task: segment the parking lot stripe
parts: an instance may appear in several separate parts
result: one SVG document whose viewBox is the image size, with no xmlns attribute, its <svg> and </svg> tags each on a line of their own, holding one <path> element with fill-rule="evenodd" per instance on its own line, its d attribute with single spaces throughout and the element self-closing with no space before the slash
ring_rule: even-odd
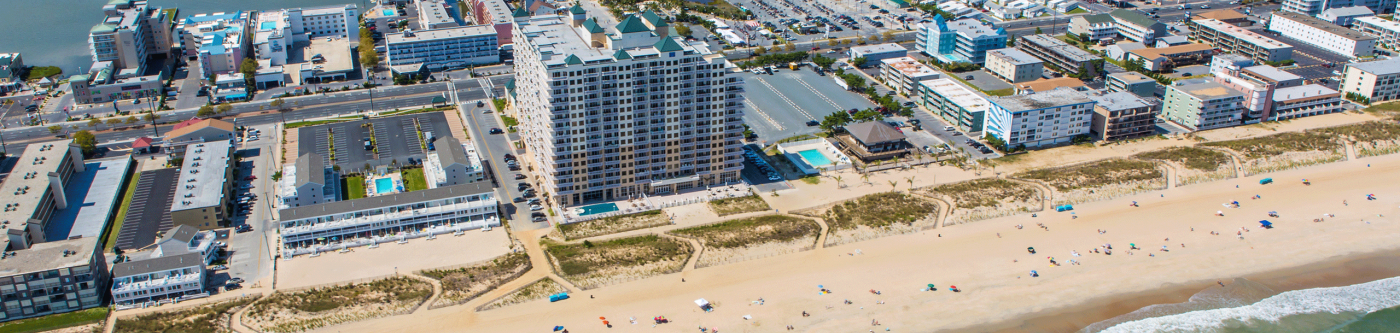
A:
<svg viewBox="0 0 1400 333">
<path fill-rule="evenodd" d="M 784 129 L 784 127 L 773 119 L 766 113 L 761 110 L 758 106 L 753 103 L 747 103 L 752 107 L 756 113 L 773 125 L 780 131 Z"/>
<path fill-rule="evenodd" d="M 814 88 L 805 81 L 801 80 L 796 81 L 808 89 L 813 92 L 814 95 L 819 97 L 823 100 L 829 103 L 835 109 L 839 111 L 844 111 L 844 109 L 835 103 L 824 94 L 821 93 Z"/>
<path fill-rule="evenodd" d="M 774 94 L 783 100 L 790 105 L 796 110 L 805 115 L 812 120 L 816 120 L 816 118 L 782 94 L 778 90 L 761 78 L 755 77 L 758 81 L 768 88 L 774 92 Z"/>
</svg>

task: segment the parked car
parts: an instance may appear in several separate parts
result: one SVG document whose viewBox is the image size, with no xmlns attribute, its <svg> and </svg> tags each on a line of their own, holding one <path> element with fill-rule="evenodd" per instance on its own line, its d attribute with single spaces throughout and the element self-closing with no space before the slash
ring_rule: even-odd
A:
<svg viewBox="0 0 1400 333">
<path fill-rule="evenodd" d="M 511 201 L 515 203 L 525 202 L 526 200 L 525 198 L 521 197 L 516 197 Z"/>
<path fill-rule="evenodd" d="M 209 267 L 209 270 L 226 270 L 229 268 L 225 265 L 217 265 Z"/>
<path fill-rule="evenodd" d="M 499 128 L 495 128 L 493 127 L 487 132 L 490 134 L 501 134 L 505 132 Z"/>
<path fill-rule="evenodd" d="M 806 122 L 806 126 L 812 127 L 813 126 L 819 126 L 820 124 L 821 123 L 815 120 L 810 120 Z"/>
<path fill-rule="evenodd" d="M 242 224 L 235 228 L 236 232 L 240 233 L 244 233 L 252 231 L 253 229 L 250 225 L 246 224 Z"/>
<path fill-rule="evenodd" d="M 522 174 L 515 174 L 514 179 L 518 180 L 527 178 L 528 177 Z"/>
<path fill-rule="evenodd" d="M 244 279 L 235 277 L 228 280 L 227 281 L 228 283 L 233 284 L 240 284 L 245 282 L 245 280 Z"/>
<path fill-rule="evenodd" d="M 547 221 L 547 218 L 543 216 L 536 216 L 538 217 L 533 217 L 532 220 L 534 222 L 543 222 Z"/>
<path fill-rule="evenodd" d="M 543 206 L 539 205 L 531 205 L 530 208 L 531 211 L 538 211 L 543 209 Z"/>
</svg>

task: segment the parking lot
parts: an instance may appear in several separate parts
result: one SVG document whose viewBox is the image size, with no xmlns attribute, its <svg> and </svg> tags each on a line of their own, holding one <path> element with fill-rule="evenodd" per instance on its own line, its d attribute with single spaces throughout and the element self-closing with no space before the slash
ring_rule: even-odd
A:
<svg viewBox="0 0 1400 333">
<path fill-rule="evenodd" d="M 153 244 L 160 233 L 174 227 L 169 210 L 175 191 L 175 183 L 178 178 L 177 169 L 170 168 L 141 172 L 135 192 L 129 204 L 127 214 L 121 226 L 115 246 L 124 250 L 134 250 Z"/>
<path fill-rule="evenodd" d="M 388 165 L 396 161 L 401 165 L 423 159 L 426 155 L 421 146 L 418 129 L 425 133 L 431 132 L 436 137 L 454 136 L 449 129 L 444 115 L 440 112 L 433 112 L 346 122 L 305 127 L 299 130 L 299 142 L 298 151 L 302 153 L 314 152 L 329 160 L 334 155 L 334 163 L 347 172 L 364 169 L 366 164 L 373 166 Z M 365 140 L 374 137 L 372 149 L 366 149 Z M 332 147 L 336 152 L 331 154 Z"/>
<path fill-rule="evenodd" d="M 819 32 L 805 35 L 794 34 L 792 40 L 802 42 L 818 39 L 833 38 L 843 38 L 874 35 L 893 30 L 910 30 L 919 21 L 924 19 L 924 13 L 912 7 L 903 9 L 895 8 L 893 4 L 883 1 L 842 1 L 830 0 L 808 1 L 780 0 L 739 0 L 730 2 L 736 6 L 742 6 L 754 13 L 758 22 L 773 24 L 767 28 L 787 30 L 787 26 L 796 23 L 811 23 L 817 26 Z M 752 40 L 760 40 L 759 45 L 770 45 L 771 42 L 755 34 Z M 828 25 L 833 27 L 830 32 L 824 28 Z M 844 20 L 842 15 L 848 16 L 850 20 Z"/>
<path fill-rule="evenodd" d="M 805 67 L 796 71 L 781 69 L 772 75 L 740 74 L 745 81 L 746 96 L 747 100 L 744 118 L 745 122 L 758 136 L 758 140 L 769 143 L 786 138 L 804 134 L 812 134 L 821 131 L 817 126 L 808 126 L 807 121 L 819 121 L 829 114 L 842 110 L 872 108 L 873 104 L 859 94 L 846 91 L 835 83 L 833 75 L 822 76 Z"/>
</svg>

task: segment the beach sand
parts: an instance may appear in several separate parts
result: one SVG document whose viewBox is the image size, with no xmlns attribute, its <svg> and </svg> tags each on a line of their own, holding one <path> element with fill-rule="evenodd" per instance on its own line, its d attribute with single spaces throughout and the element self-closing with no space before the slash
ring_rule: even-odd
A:
<svg viewBox="0 0 1400 333">
<path fill-rule="evenodd" d="M 422 332 L 544 332 L 559 324 L 574 332 L 655 332 L 648 319 L 662 314 L 673 321 L 658 328 L 668 331 L 690 331 L 701 325 L 727 332 L 784 331 L 787 324 L 803 332 L 972 330 L 1012 329 L 1050 314 L 1082 318 L 1048 331 L 1070 330 L 1150 304 L 1179 302 L 1217 281 L 1280 272 L 1261 282 L 1297 286 L 1339 281 L 1345 278 L 1301 274 L 1311 268 L 1400 249 L 1393 236 L 1400 228 L 1394 217 L 1400 215 L 1400 154 L 1271 173 L 1275 184 L 1258 185 L 1259 176 L 1192 185 L 1075 206 L 1078 220 L 1065 213 L 1024 214 L 797 253 L 670 274 L 581 292 L 569 300 L 553 303 L 536 301 L 478 313 L 467 307 L 451 307 L 325 328 L 318 332 L 382 332 L 409 328 Z M 800 208 L 802 201 L 785 194 L 768 200 L 783 211 Z M 715 304 L 714 312 L 704 313 L 692 301 L 703 297 Z M 1104 242 L 1113 244 L 1113 255 L 1089 253 Z M 1273 220 L 1275 229 L 1261 229 L 1258 220 Z M 1363 261 L 1355 261 L 1354 273 L 1369 270 Z M 1241 201 L 1241 209 L 1222 208 L 1229 201 Z M 605 329 L 598 317 L 607 317 L 615 327 Z M 1326 213 L 1337 214 L 1318 224 L 1312 221 Z M 920 291 L 929 283 L 938 285 L 939 291 Z M 819 296 L 818 284 L 835 293 Z M 1054 257 L 1062 266 L 1050 267 L 1047 257 Z M 842 197 L 841 191 L 829 191 L 821 196 Z M 1267 211 L 1278 211 L 1282 218 L 1267 218 Z M 1368 193 L 1376 194 L 1380 200 L 1364 200 Z M 1241 241 L 1234 233 L 1248 227 Z M 1130 251 L 1128 243 L 1136 243 L 1142 250 Z M 628 324 L 627 317 L 639 318 L 638 325 Z M 1300 184 L 1302 177 L 1312 181 L 1311 187 Z M 1028 277 L 1029 270 L 1037 270 L 1041 277 Z M 1037 254 L 1027 254 L 1027 246 L 1035 246 Z M 749 303 L 764 297 L 764 306 Z M 962 293 L 946 290 L 956 284 Z M 859 179 L 844 179 L 852 187 Z M 883 291 L 879 296 L 867 292 L 872 289 Z M 1213 214 L 1224 209 L 1224 218 Z"/>
</svg>

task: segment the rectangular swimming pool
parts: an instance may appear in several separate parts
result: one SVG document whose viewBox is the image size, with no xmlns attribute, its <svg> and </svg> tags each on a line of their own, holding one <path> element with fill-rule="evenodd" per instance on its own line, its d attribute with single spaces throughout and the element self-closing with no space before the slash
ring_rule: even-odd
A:
<svg viewBox="0 0 1400 333">
<path fill-rule="evenodd" d="M 376 194 L 382 194 L 392 192 L 394 187 L 394 181 L 390 178 L 380 178 L 375 180 L 375 184 Z"/>
<path fill-rule="evenodd" d="M 799 155 L 810 164 L 815 167 L 819 167 L 829 165 L 833 163 L 822 153 L 816 149 L 811 149 L 807 150 L 799 151 Z"/>
<path fill-rule="evenodd" d="M 386 9 L 382 11 L 383 16 L 389 17 L 396 16 L 397 14 L 396 10 L 390 9 Z"/>
<path fill-rule="evenodd" d="M 276 22 L 267 21 L 265 22 L 261 22 L 259 26 L 259 30 L 271 30 L 276 29 L 277 25 Z"/>
<path fill-rule="evenodd" d="M 604 203 L 581 207 L 578 215 L 581 216 L 606 213 L 618 211 L 619 209 L 615 203 Z"/>
</svg>

